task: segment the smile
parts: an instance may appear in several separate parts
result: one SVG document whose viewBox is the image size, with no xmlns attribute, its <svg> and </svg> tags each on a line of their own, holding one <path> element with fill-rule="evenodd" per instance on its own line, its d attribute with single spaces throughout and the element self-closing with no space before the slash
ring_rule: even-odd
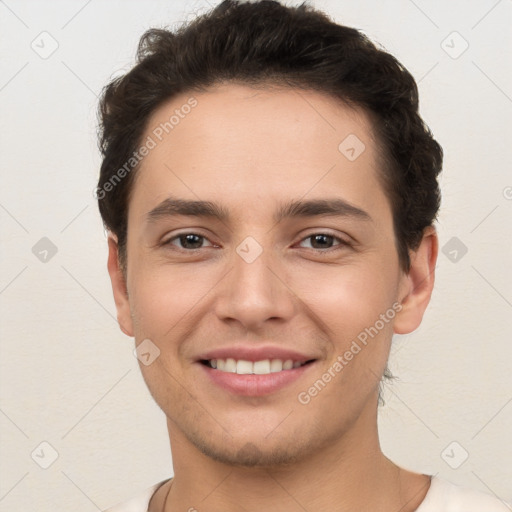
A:
<svg viewBox="0 0 512 512">
<path fill-rule="evenodd" d="M 283 359 L 266 359 L 255 361 L 250 361 L 241 359 L 237 360 L 233 358 L 227 358 L 223 359 L 214 359 L 200 361 L 204 364 L 219 371 L 229 373 L 235 373 L 241 375 L 263 375 L 295 369 L 305 365 L 311 361 L 295 361 L 291 359 L 281 360 Z"/>
<path fill-rule="evenodd" d="M 203 374 L 212 385 L 223 389 L 232 395 L 237 395 L 254 397 L 270 395 L 284 389 L 308 372 L 312 371 L 317 361 L 316 359 L 305 360 L 283 359 L 261 359 L 253 361 L 246 359 L 225 358 L 201 359 L 198 366 L 203 370 Z"/>
</svg>

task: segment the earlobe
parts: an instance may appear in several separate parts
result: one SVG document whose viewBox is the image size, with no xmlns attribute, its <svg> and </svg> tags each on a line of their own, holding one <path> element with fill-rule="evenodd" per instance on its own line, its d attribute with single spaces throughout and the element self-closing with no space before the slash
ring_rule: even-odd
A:
<svg viewBox="0 0 512 512">
<path fill-rule="evenodd" d="M 411 266 L 409 272 L 403 275 L 400 290 L 400 296 L 402 308 L 395 318 L 394 331 L 397 334 L 407 334 L 418 328 L 421 323 L 424 313 L 430 301 L 435 279 L 435 270 L 438 252 L 438 239 L 436 231 L 433 226 L 428 226 L 424 231 L 422 240 L 417 250 L 411 253 Z"/>
<path fill-rule="evenodd" d="M 128 297 L 127 288 L 124 276 L 119 263 L 119 256 L 117 239 L 116 235 L 108 231 L 108 261 L 107 265 L 112 287 L 117 313 L 117 319 L 122 332 L 133 338 L 133 329 L 131 317 L 131 312 Z"/>
</svg>

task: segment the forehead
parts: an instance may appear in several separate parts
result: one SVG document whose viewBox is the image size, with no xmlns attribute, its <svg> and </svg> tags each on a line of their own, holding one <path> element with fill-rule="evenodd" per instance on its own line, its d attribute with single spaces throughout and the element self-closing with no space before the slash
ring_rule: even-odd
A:
<svg viewBox="0 0 512 512">
<path fill-rule="evenodd" d="M 306 154 L 310 150 L 328 149 L 331 155 L 338 156 L 338 144 L 349 134 L 358 135 L 366 144 L 373 145 L 374 138 L 371 120 L 361 108 L 351 108 L 340 100 L 321 92 L 287 87 L 269 86 L 252 87 L 234 83 L 227 83 L 214 86 L 203 92 L 184 93 L 176 96 L 156 110 L 149 120 L 146 134 L 154 136 L 161 149 L 154 154 L 165 152 L 165 139 L 170 142 L 171 137 L 175 145 L 185 142 L 196 145 L 196 149 L 201 150 L 201 142 L 225 143 L 217 149 L 226 149 L 244 151 L 251 155 L 258 150 L 268 153 L 276 149 L 286 159 L 292 158 L 294 153 L 298 155 Z M 258 147 L 258 143 L 265 143 L 265 147 Z M 282 147 L 283 141 L 288 143 L 286 147 Z"/>
<path fill-rule="evenodd" d="M 199 93 L 192 92 L 180 94 L 157 109 L 149 120 L 143 140 L 152 140 L 152 148 L 142 161 L 138 171 L 133 195 L 150 207 L 155 205 L 169 195 L 208 200 L 221 197 L 241 207 L 249 205 L 256 206 L 258 198 L 295 199 L 308 195 L 321 197 L 336 190 L 364 203 L 376 202 L 371 190 L 383 200 L 378 179 L 378 155 L 370 119 L 362 110 L 350 108 L 340 101 L 323 93 L 280 87 L 257 88 L 236 84 L 223 84 Z"/>
</svg>

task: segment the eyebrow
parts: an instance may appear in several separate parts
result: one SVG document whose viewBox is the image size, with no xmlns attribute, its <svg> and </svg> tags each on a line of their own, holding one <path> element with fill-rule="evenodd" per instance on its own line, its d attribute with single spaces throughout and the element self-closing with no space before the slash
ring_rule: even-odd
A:
<svg viewBox="0 0 512 512">
<path fill-rule="evenodd" d="M 298 200 L 293 200 L 281 205 L 274 215 L 273 219 L 277 223 L 287 218 L 322 216 L 347 217 L 365 221 L 372 221 L 371 216 L 365 211 L 340 198 L 330 198 L 328 199 L 317 199 L 304 201 Z M 216 219 L 224 223 L 228 222 L 230 218 L 229 211 L 220 205 L 209 201 L 180 199 L 169 197 L 160 203 L 147 214 L 147 220 L 151 223 L 163 218 L 178 216 L 190 216 Z"/>
</svg>

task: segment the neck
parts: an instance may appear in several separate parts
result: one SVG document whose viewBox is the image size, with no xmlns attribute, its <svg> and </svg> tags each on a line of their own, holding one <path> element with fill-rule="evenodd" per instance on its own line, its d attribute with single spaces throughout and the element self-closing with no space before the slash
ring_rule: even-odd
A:
<svg viewBox="0 0 512 512">
<path fill-rule="evenodd" d="M 328 440 L 321 449 L 291 466 L 253 467 L 236 467 L 218 462 L 203 454 L 168 420 L 173 459 L 174 476 L 167 501 L 165 512 L 177 510 L 207 510 L 211 512 L 234 512 L 242 509 L 248 512 L 277 509 L 288 512 L 308 510 L 343 511 L 353 510 L 364 511 L 368 510 L 413 512 L 423 500 L 431 483 L 429 477 L 403 470 L 387 459 L 381 450 L 378 439 L 376 412 L 373 407 L 365 409 L 350 429 L 337 439 Z"/>
</svg>

